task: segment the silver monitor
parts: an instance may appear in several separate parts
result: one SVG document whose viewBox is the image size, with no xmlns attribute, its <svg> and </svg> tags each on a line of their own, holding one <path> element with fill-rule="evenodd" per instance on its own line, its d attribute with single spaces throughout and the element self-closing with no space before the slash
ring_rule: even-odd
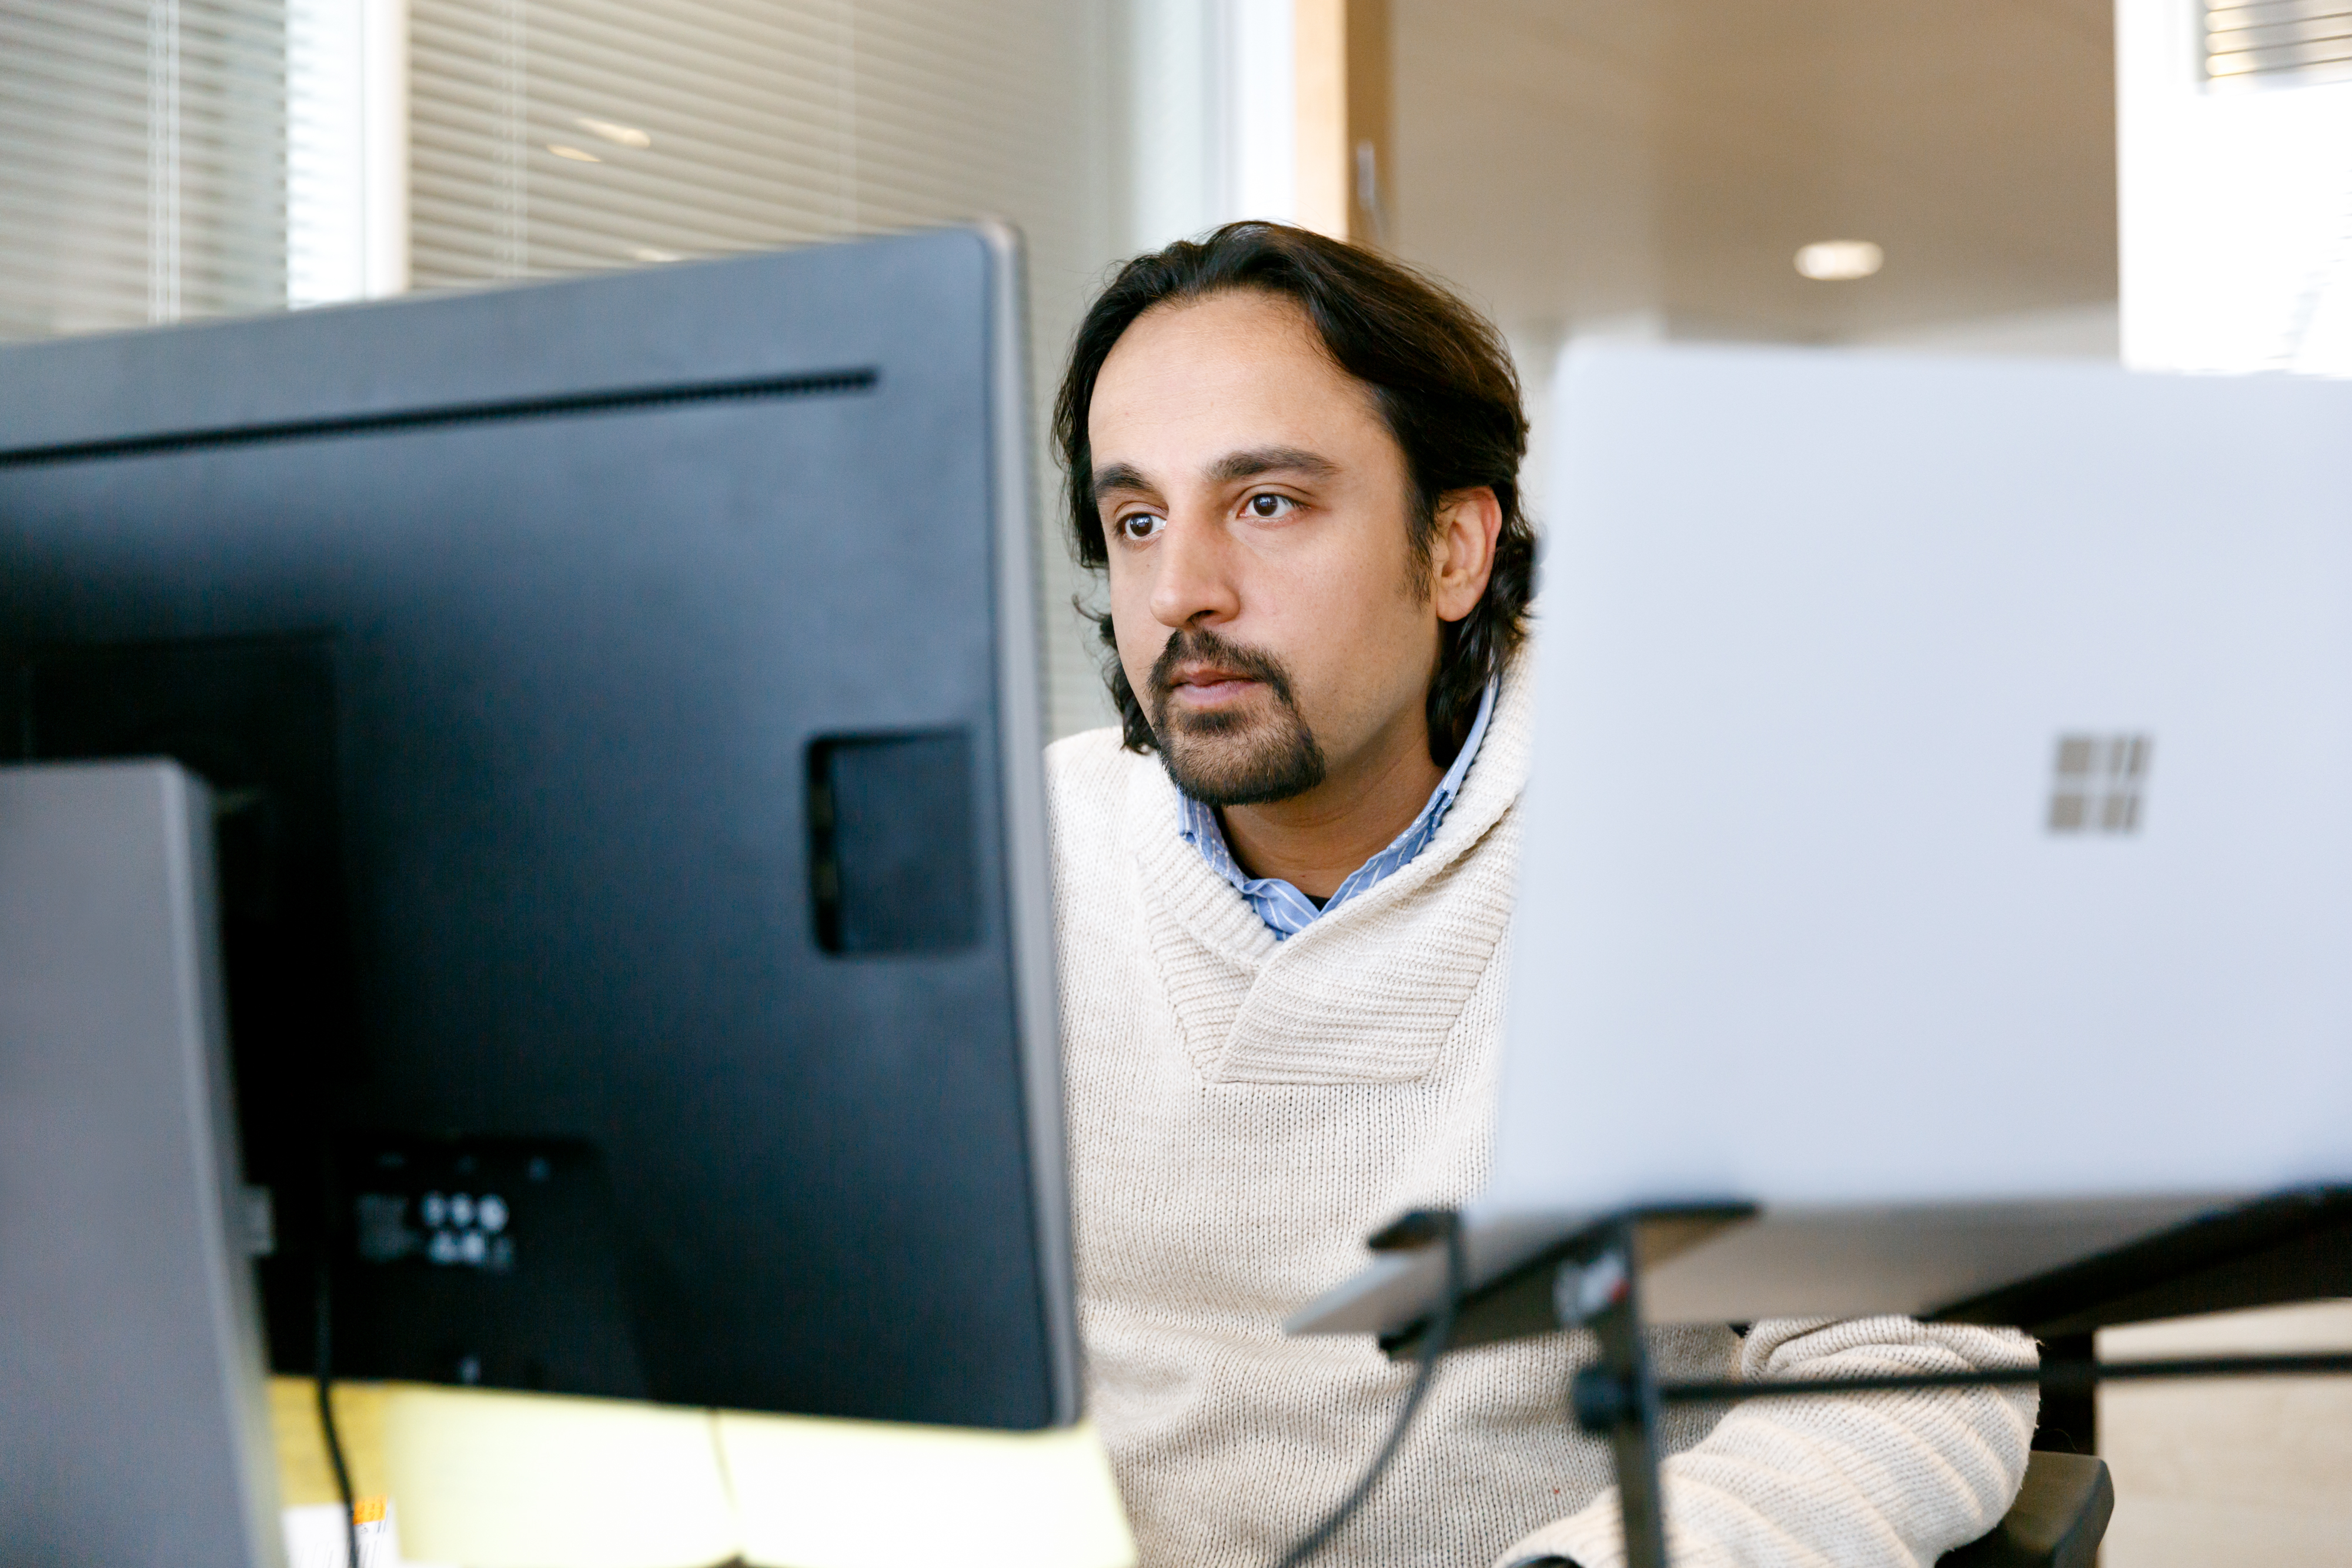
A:
<svg viewBox="0 0 2352 1568">
<path fill-rule="evenodd" d="M 221 1016 L 207 790 L 173 764 L 0 768 L 0 1535 L 11 1562 L 113 1563 L 137 1568 L 265 1568 L 280 1561 L 276 1464 L 263 1397 L 260 1325 L 248 1261 L 249 1210 L 239 1177 Z"/>
<path fill-rule="evenodd" d="M 1727 1203 L 1761 1211 L 1650 1270 L 1646 1311 L 1660 1321 L 1953 1309 L 1998 1287 L 2258 1195 L 2352 1180 L 2352 517 L 2344 482 L 2352 384 L 2143 375 L 2082 364 L 1938 361 L 1804 350 L 1618 347 L 1571 352 L 1556 386 L 1548 550 L 1533 665 L 1539 715 L 1512 948 L 1514 971 L 1493 1183 L 1475 1207 L 1479 1275 L 1493 1279 L 1595 1213 Z M 1422 1310 L 1435 1264 L 1389 1264 L 1310 1315 L 1323 1328 L 1392 1328 Z"/>
</svg>

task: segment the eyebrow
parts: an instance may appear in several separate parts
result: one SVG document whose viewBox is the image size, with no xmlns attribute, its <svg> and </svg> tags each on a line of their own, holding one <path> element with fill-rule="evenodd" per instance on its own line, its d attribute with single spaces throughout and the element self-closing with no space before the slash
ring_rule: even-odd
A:
<svg viewBox="0 0 2352 1568">
<path fill-rule="evenodd" d="M 1097 497 L 1108 491 L 1125 491 L 1149 495 L 1155 489 L 1139 469 L 1130 464 L 1119 463 L 1098 467 L 1091 476 L 1091 491 Z"/>
<path fill-rule="evenodd" d="M 1206 478 L 1214 483 L 1231 483 L 1271 473 L 1295 473 L 1312 478 L 1327 478 L 1339 473 L 1338 465 L 1307 449 L 1276 446 L 1233 452 L 1214 461 L 1206 471 Z M 1157 489 L 1137 467 L 1125 462 L 1097 468 L 1091 479 L 1092 491 L 1097 497 L 1112 490 L 1150 495 Z"/>
<path fill-rule="evenodd" d="M 1206 476 L 1214 482 L 1228 483 L 1276 472 L 1294 473 L 1315 478 L 1325 478 L 1337 475 L 1339 465 L 1313 452 L 1293 447 L 1269 447 L 1231 453 L 1210 465 Z"/>
</svg>

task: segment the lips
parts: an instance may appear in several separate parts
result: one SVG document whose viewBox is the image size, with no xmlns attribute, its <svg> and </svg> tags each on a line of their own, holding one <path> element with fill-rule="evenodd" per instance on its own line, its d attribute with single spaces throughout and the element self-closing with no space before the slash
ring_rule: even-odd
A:
<svg viewBox="0 0 2352 1568">
<path fill-rule="evenodd" d="M 1288 677 L 1279 660 L 1269 653 L 1226 641 L 1211 628 L 1192 625 L 1174 633 L 1155 660 L 1147 684 L 1155 727 L 1175 722 L 1219 729 L 1251 721 L 1267 701 L 1297 716 Z"/>
<path fill-rule="evenodd" d="M 1171 683 L 1171 696 L 1181 697 L 1189 706 L 1219 706 L 1241 698 L 1263 685 L 1259 680 L 1233 670 L 1211 666 L 1178 670 Z"/>
</svg>

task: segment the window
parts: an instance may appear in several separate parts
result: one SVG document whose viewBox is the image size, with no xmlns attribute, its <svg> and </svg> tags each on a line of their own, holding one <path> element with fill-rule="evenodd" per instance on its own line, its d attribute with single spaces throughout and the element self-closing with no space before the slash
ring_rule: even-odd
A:
<svg viewBox="0 0 2352 1568">
<path fill-rule="evenodd" d="M 0 338 L 26 338 L 270 308 L 285 299 L 285 39 L 282 5 L 274 0 L 0 0 Z"/>
</svg>

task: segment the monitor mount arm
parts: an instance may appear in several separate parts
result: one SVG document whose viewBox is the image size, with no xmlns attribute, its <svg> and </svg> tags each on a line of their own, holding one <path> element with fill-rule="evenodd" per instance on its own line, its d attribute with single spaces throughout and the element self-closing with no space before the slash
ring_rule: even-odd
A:
<svg viewBox="0 0 2352 1568">
<path fill-rule="evenodd" d="M 1579 1429 L 1610 1442 L 1619 1488 L 1628 1568 L 1667 1568 L 1665 1518 L 1658 1448 L 1658 1425 L 1665 1406 L 1686 1404 L 1728 1405 L 1760 1398 L 1816 1397 L 1865 1393 L 2005 1386 L 2086 1389 L 2103 1382 L 2235 1376 L 2352 1374 L 2352 1353 L 2139 1359 L 2123 1362 L 2045 1361 L 2035 1366 L 1908 1375 L 1745 1381 L 1656 1379 L 1649 1360 L 1638 1293 L 1641 1259 L 1659 1250 L 1643 1228 L 1675 1229 L 1719 1224 L 1726 1210 L 1717 1206 L 1686 1214 L 1657 1210 L 1628 1212 L 1594 1224 L 1550 1252 L 1552 1327 L 1584 1327 L 1598 1342 L 1598 1360 L 1574 1374 L 1570 1391 L 1570 1409 Z M 1422 1325 L 1383 1341 L 1391 1354 L 1409 1354 L 1423 1342 Z M 1470 1337 L 1468 1343 L 1491 1343 L 1498 1334 Z"/>
</svg>

